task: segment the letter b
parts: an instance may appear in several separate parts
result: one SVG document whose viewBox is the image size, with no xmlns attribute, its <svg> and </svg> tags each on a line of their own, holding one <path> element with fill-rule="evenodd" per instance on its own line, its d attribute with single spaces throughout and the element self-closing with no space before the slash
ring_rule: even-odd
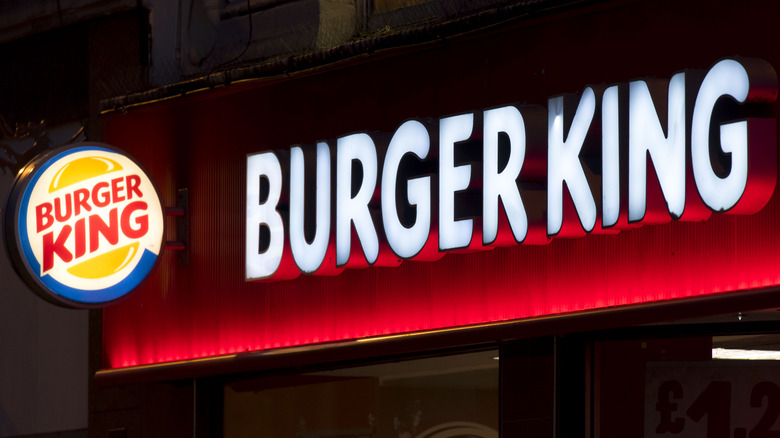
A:
<svg viewBox="0 0 780 438">
<path fill-rule="evenodd" d="M 247 195 L 246 218 L 246 269 L 245 276 L 247 280 L 254 280 L 267 278 L 273 276 L 279 268 L 282 261 L 284 245 L 284 230 L 282 218 L 277 209 L 281 195 L 282 183 L 282 175 L 280 162 L 273 152 L 268 152 L 247 157 Z M 271 232 L 267 248 L 261 252 L 260 235 L 260 227 L 266 227 Z M 261 200 L 261 179 L 266 179 L 268 183 L 268 196 Z"/>
</svg>

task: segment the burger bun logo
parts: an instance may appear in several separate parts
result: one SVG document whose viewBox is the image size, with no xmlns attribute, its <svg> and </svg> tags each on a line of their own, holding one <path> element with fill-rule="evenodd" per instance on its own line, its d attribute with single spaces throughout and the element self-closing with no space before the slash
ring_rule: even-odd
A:
<svg viewBox="0 0 780 438">
<path fill-rule="evenodd" d="M 17 272 L 42 297 L 57 304 L 72 307 L 99 307 L 123 298 L 139 285 L 155 266 L 163 244 L 164 215 L 156 188 L 139 164 L 126 154 L 110 146 L 94 143 L 83 143 L 47 153 L 37 158 L 20 171 L 15 182 L 4 217 L 6 244 Z"/>
</svg>

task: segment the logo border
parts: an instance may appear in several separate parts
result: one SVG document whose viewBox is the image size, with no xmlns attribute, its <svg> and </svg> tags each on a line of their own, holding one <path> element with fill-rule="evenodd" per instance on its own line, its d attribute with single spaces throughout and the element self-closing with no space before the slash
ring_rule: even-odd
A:
<svg viewBox="0 0 780 438">
<path fill-rule="evenodd" d="M 33 291 L 45 300 L 61 306 L 77 308 L 93 308 L 106 306 L 127 297 L 148 278 L 161 256 L 164 248 L 165 228 L 165 213 L 156 184 L 149 176 L 147 171 L 132 156 L 118 148 L 98 142 L 84 142 L 48 151 L 36 157 L 18 172 L 8 199 L 6 211 L 3 213 L 5 245 L 16 271 Z M 42 174 L 56 162 L 74 153 L 85 151 L 97 151 L 115 153 L 124 156 L 140 168 L 153 187 L 162 214 L 163 230 L 160 240 L 160 250 L 159 255 L 145 249 L 138 264 L 132 273 L 115 285 L 97 290 L 82 290 L 61 283 L 47 275 L 39 277 L 40 266 L 33 254 L 27 235 L 26 218 L 21 218 L 21 214 L 27 209 L 32 190 Z"/>
</svg>

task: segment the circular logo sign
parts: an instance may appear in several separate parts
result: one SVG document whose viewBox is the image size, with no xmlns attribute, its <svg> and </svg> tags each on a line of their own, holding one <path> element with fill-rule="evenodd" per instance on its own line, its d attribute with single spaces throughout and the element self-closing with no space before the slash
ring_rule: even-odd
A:
<svg viewBox="0 0 780 438">
<path fill-rule="evenodd" d="M 5 215 L 6 241 L 17 271 L 39 295 L 55 303 L 75 307 L 97 307 L 124 297 L 142 282 L 155 265 L 163 244 L 164 215 L 155 186 L 139 165 L 124 153 L 107 145 L 90 143 L 56 150 L 38 157 L 18 173 Z"/>
</svg>

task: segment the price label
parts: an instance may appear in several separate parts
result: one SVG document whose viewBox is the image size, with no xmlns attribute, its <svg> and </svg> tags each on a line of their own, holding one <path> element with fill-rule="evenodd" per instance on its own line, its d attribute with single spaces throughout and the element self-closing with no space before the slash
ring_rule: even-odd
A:
<svg viewBox="0 0 780 438">
<path fill-rule="evenodd" d="M 647 366 L 645 391 L 645 438 L 780 438 L 780 365 L 775 362 L 714 361 L 710 362 L 666 363 L 652 363 Z"/>
</svg>

